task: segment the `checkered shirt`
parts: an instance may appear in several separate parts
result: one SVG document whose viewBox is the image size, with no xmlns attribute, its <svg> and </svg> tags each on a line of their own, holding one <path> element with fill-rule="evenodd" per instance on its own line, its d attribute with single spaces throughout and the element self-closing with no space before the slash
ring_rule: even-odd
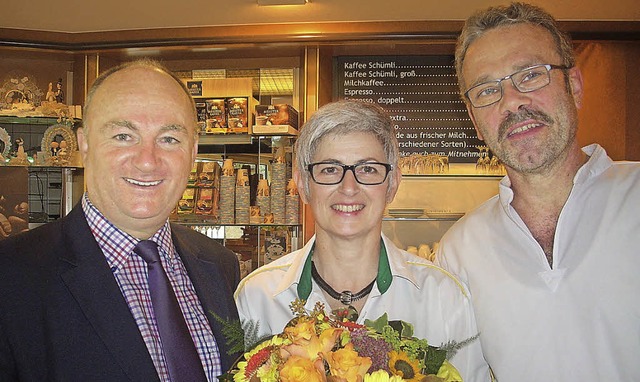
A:
<svg viewBox="0 0 640 382">
<path fill-rule="evenodd" d="M 164 356 L 152 307 L 147 279 L 148 275 L 147 265 L 143 259 L 133 252 L 135 246 L 140 240 L 135 238 L 119 229 L 106 219 L 90 201 L 86 192 L 82 199 L 82 207 L 91 230 L 98 244 L 102 250 L 139 329 L 161 381 L 171 382 Z M 168 221 L 149 239 L 157 242 L 162 264 L 172 285 L 189 330 L 209 381 L 217 381 L 216 377 L 222 373 L 218 348 L 206 315 L 184 266 L 173 244 L 170 226 Z"/>
</svg>

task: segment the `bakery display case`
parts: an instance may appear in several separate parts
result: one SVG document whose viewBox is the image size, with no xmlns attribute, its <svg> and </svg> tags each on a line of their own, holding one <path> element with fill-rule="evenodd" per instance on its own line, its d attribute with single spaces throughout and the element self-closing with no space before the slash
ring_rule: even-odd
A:
<svg viewBox="0 0 640 382">
<path fill-rule="evenodd" d="M 415 253 L 423 257 L 431 259 L 440 239 L 449 228 L 466 213 L 472 210 L 485 201 L 498 193 L 498 185 L 504 175 L 482 173 L 474 164 L 452 164 L 448 172 L 433 174 L 404 174 L 396 196 L 386 209 L 383 221 L 383 231 L 398 247 Z"/>
</svg>

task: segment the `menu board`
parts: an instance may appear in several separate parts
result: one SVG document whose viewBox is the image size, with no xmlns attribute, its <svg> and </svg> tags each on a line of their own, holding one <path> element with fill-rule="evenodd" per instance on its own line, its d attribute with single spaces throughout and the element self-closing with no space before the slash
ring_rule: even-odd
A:
<svg viewBox="0 0 640 382">
<path fill-rule="evenodd" d="M 334 61 L 334 99 L 351 99 L 378 104 L 388 112 L 395 126 L 401 156 L 435 154 L 448 156 L 451 163 L 467 163 L 476 162 L 479 156 L 478 146 L 484 144 L 478 138 L 464 103 L 460 98 L 453 60 L 453 56 L 337 56 Z"/>
</svg>

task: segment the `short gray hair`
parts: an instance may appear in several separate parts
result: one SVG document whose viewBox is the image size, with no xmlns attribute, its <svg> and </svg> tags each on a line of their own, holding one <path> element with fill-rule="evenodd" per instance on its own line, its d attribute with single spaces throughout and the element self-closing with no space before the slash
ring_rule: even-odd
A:
<svg viewBox="0 0 640 382">
<path fill-rule="evenodd" d="M 555 19 L 550 14 L 540 7 L 520 2 L 514 2 L 507 6 L 494 6 L 477 12 L 468 18 L 457 41 L 455 56 L 455 63 L 461 94 L 465 92 L 462 71 L 463 63 L 468 49 L 471 44 L 489 30 L 504 26 L 527 23 L 543 27 L 551 34 L 556 44 L 556 49 L 562 60 L 562 65 L 572 68 L 575 64 L 575 58 L 570 36 L 560 30 Z"/>
<path fill-rule="evenodd" d="M 305 195 L 309 196 L 309 175 L 306 169 L 311 162 L 321 141 L 328 136 L 343 135 L 358 132 L 368 133 L 374 136 L 381 144 L 385 153 L 386 161 L 396 169 L 398 164 L 399 154 L 399 145 L 395 135 L 395 130 L 390 118 L 384 110 L 375 104 L 352 100 L 343 100 L 328 104 L 318 109 L 307 121 L 301 129 L 299 137 L 295 145 L 296 165 L 301 175 L 303 185 L 297 185 L 303 187 Z M 398 181 L 392 173 L 390 177 L 389 187 Z"/>
</svg>

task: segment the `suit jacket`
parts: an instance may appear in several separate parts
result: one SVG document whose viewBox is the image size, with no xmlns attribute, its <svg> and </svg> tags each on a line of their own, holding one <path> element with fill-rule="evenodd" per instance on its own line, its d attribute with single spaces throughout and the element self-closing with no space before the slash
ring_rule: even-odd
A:
<svg viewBox="0 0 640 382">
<path fill-rule="evenodd" d="M 79 203 L 68 216 L 28 232 L 0 241 L 0 381 L 157 381 L 158 377 L 150 356 L 133 317 L 102 252 L 91 232 Z M 236 320 L 238 316 L 232 295 L 239 281 L 239 268 L 236 256 L 218 243 L 186 227 L 172 225 L 173 240 L 206 313 L 219 349 L 223 371 L 229 369 L 239 354 L 230 354 L 218 320 L 213 317 L 211 311 L 226 319 Z"/>
</svg>

